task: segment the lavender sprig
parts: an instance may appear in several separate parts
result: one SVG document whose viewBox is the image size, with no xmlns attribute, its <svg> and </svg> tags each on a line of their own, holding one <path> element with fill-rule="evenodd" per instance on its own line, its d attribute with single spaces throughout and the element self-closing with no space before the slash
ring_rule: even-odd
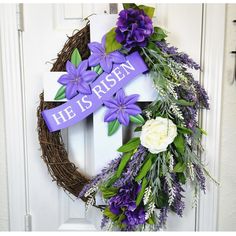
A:
<svg viewBox="0 0 236 236">
<path fill-rule="evenodd" d="M 167 45 L 169 44 L 164 41 L 159 41 L 155 43 L 161 50 L 163 52 L 169 55 L 171 55 L 171 57 L 174 61 L 178 63 L 183 64 L 190 68 L 194 68 L 195 70 L 199 70 L 200 68 L 199 64 L 198 64 L 185 53 L 176 51 L 179 49 L 177 47 L 169 46 Z"/>
<path fill-rule="evenodd" d="M 108 224 L 109 220 L 110 219 L 106 216 L 104 214 L 101 222 L 101 229 L 102 229 Z"/>
<path fill-rule="evenodd" d="M 193 167 L 195 171 L 195 175 L 198 182 L 201 190 L 205 193 L 206 191 L 206 179 L 203 173 L 202 168 L 198 165 L 194 163 L 193 162 Z"/>
<path fill-rule="evenodd" d="M 129 162 L 126 169 L 122 174 L 122 177 L 117 180 L 113 185 L 115 187 L 119 188 L 125 185 L 126 183 L 131 181 L 137 176 L 138 172 L 140 169 L 146 155 L 146 148 L 144 148 L 141 144 L 138 149 L 135 153 L 132 158 Z"/>
<path fill-rule="evenodd" d="M 158 217 L 158 222 L 159 220 L 158 225 L 158 229 L 160 229 L 164 227 L 166 223 L 168 215 L 167 216 L 168 210 L 168 208 L 166 207 L 164 207 L 160 209 L 160 213 Z"/>
<path fill-rule="evenodd" d="M 170 206 L 173 211 L 178 215 L 182 217 L 184 208 L 185 208 L 185 205 L 182 199 L 185 197 L 181 194 L 184 192 L 185 192 L 180 183 L 178 179 L 176 174 L 172 173 L 171 174 L 172 185 L 173 195 L 173 200 Z M 166 178 L 164 178 L 163 188 L 165 193 L 168 194 L 169 190 L 169 188 L 168 184 L 166 180 Z"/>
<path fill-rule="evenodd" d="M 104 180 L 109 175 L 110 175 L 116 171 L 118 167 L 122 157 L 122 154 L 121 156 L 111 161 L 108 165 L 108 166 L 102 169 L 101 173 L 96 176 L 86 185 L 84 187 L 81 191 L 79 195 L 80 198 L 84 196 L 87 191 Z"/>
</svg>

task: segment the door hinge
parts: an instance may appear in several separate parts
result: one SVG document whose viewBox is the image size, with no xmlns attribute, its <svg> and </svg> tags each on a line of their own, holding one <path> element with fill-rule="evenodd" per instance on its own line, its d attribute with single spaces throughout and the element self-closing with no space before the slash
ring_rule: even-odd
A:
<svg viewBox="0 0 236 236">
<path fill-rule="evenodd" d="M 25 231 L 32 231 L 32 216 L 30 214 L 26 214 L 25 217 Z"/>
<path fill-rule="evenodd" d="M 17 3 L 17 9 L 16 13 L 17 17 L 17 25 L 18 31 L 19 31 L 23 32 L 24 30 L 24 23 L 23 8 L 23 3 L 19 3 L 18 5 Z"/>
</svg>

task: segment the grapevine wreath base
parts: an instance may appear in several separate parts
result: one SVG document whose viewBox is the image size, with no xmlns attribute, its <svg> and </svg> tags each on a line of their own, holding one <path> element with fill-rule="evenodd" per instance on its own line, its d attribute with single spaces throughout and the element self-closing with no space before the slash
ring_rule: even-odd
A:
<svg viewBox="0 0 236 236">
<path fill-rule="evenodd" d="M 65 71 L 56 82 L 61 85 L 54 99 L 59 102 L 45 102 L 43 92 L 40 96 L 40 104 L 37 111 L 38 123 L 38 136 L 42 151 L 42 157 L 53 180 L 66 191 L 86 202 L 86 207 L 90 206 L 99 207 L 103 214 L 101 227 L 110 230 L 126 230 L 130 231 L 157 230 L 165 227 L 169 211 L 182 217 L 185 204 L 184 199 L 185 185 L 189 182 L 193 191 L 194 201 L 196 205 L 200 190 L 206 193 L 206 176 L 210 176 L 199 154 L 203 149 L 201 145 L 201 137 L 207 133 L 198 125 L 197 117 L 199 109 L 209 109 L 209 99 L 205 90 L 194 78 L 188 69 L 200 70 L 200 66 L 188 56 L 166 42 L 167 34 L 162 28 L 153 26 L 152 19 L 155 9 L 144 5 L 123 4 L 124 8 L 119 14 L 117 25 L 104 35 L 101 42 L 90 42 L 90 28 L 89 24 L 68 39 L 50 71 Z M 131 123 L 135 123 L 138 137 L 133 138 L 116 150 L 121 154 L 109 163 L 101 172 L 91 180 L 79 171 L 77 166 L 69 160 L 63 141 L 60 129 L 65 128 L 85 118 L 102 104 L 107 108 L 103 121 L 108 123 L 108 136 L 113 135 L 122 125 L 127 126 Z M 152 79 L 154 87 L 157 93 L 157 98 L 143 109 L 137 104 L 139 94 L 126 95 L 122 89 L 131 79 L 142 73 L 148 73 L 147 79 Z M 69 119 L 71 123 L 58 123 L 57 115 L 66 107 L 73 108 L 73 101 L 77 106 L 77 112 L 81 112 Z M 118 79 L 101 99 L 94 89 L 99 83 L 114 82 L 113 74 L 116 74 Z M 116 70 L 120 68 L 134 68 L 122 77 L 118 77 Z M 103 201 L 102 206 L 95 203 L 98 195 Z M 66 106 L 61 104 L 60 99 L 67 99 Z M 87 106 L 85 111 L 81 103 Z"/>
<path fill-rule="evenodd" d="M 40 96 L 40 104 L 38 108 L 37 114 L 38 120 L 38 135 L 39 141 L 42 151 L 42 158 L 46 164 L 49 172 L 53 180 L 56 181 L 57 185 L 61 187 L 65 190 L 77 197 L 82 189 L 89 181 L 89 179 L 79 172 L 75 164 L 70 161 L 68 157 L 68 154 L 65 148 L 61 133 L 61 131 L 53 132 L 49 132 L 41 113 L 43 110 L 53 108 L 61 104 L 62 103 L 56 102 L 45 102 L 43 92 Z M 74 36 L 69 37 L 63 48 L 59 54 L 57 60 L 53 64 L 51 71 L 65 71 L 65 67 L 67 60 L 69 60 L 74 49 L 78 48 L 83 59 L 88 58 L 89 54 L 88 46 L 87 45 L 90 41 L 90 27 L 88 23 L 85 27 L 73 35 Z M 84 197 L 81 199 L 86 200 Z"/>
</svg>

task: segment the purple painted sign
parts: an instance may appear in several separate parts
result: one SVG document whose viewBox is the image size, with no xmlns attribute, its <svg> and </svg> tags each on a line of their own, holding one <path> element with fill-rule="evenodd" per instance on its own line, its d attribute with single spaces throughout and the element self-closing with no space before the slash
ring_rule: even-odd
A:
<svg viewBox="0 0 236 236">
<path fill-rule="evenodd" d="M 121 88 L 138 75 L 148 70 L 146 65 L 141 57 L 137 51 L 126 57 L 126 62 L 119 64 L 114 64 L 113 69 L 110 74 L 102 73 L 91 85 L 92 94 L 88 95 L 79 94 L 75 97 L 64 104 L 52 109 L 42 111 L 42 115 L 47 125 L 50 132 L 52 132 L 69 127 L 84 119 L 89 115 L 99 108 L 103 103 L 103 101 L 108 99 Z"/>
</svg>

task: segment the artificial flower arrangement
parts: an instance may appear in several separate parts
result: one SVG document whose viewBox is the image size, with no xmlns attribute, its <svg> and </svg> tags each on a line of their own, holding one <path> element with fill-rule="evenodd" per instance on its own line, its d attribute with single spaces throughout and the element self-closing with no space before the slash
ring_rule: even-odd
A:
<svg viewBox="0 0 236 236">
<path fill-rule="evenodd" d="M 198 109 L 209 109 L 209 100 L 206 91 L 193 77 L 188 68 L 199 70 L 200 66 L 186 54 L 178 51 L 176 47 L 171 46 L 166 42 L 167 34 L 162 28 L 153 26 L 152 18 L 154 13 L 154 8 L 141 5 L 129 4 L 123 4 L 124 10 L 120 12 L 116 27 L 112 29 L 102 38 L 102 42 L 91 42 L 88 46 L 91 52 L 88 59 L 82 60 L 78 50 L 74 50 L 70 61 L 66 63 L 67 73 L 63 75 L 57 80 L 62 86 L 57 93 L 55 99 L 59 100 L 63 98 L 72 99 L 79 94 L 88 95 L 92 93 L 90 84 L 94 81 L 103 73 L 111 73 L 114 64 L 120 64 L 126 62 L 126 57 L 134 52 L 138 52 L 147 66 L 149 75 L 157 92 L 157 98 L 143 110 L 137 104 L 139 94 L 125 94 L 122 88 L 117 91 L 115 95 L 102 102 L 107 109 L 104 119 L 108 124 L 108 136 L 112 135 L 122 126 L 128 126 L 131 122 L 136 124 L 135 132 L 137 132 L 138 137 L 133 138 L 118 149 L 120 156 L 115 159 L 86 185 L 78 196 L 87 199 L 87 205 L 96 205 L 96 196 L 100 194 L 104 202 L 102 223 L 101 227 L 106 229 L 123 230 L 128 231 L 149 229 L 156 230 L 163 228 L 166 223 L 168 212 L 173 212 L 182 217 L 185 205 L 184 200 L 184 186 L 188 181 L 194 189 L 196 199 L 200 190 L 206 192 L 206 180 L 205 175 L 209 175 L 196 150 L 202 151 L 201 137 L 207 133 L 198 126 L 197 117 Z"/>
</svg>

